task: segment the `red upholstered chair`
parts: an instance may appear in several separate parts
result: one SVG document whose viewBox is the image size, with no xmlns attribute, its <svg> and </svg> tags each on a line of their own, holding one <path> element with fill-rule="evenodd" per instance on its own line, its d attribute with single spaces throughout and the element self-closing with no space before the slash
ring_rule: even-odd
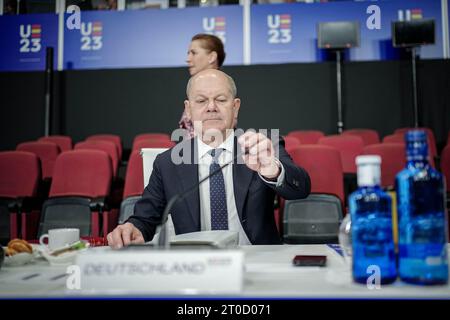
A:
<svg viewBox="0 0 450 320">
<path fill-rule="evenodd" d="M 31 152 L 37 155 L 41 163 L 42 175 L 42 179 L 51 179 L 53 174 L 53 170 L 56 159 L 60 153 L 60 149 L 56 143 L 50 142 L 36 141 L 27 142 L 21 143 L 15 149 L 19 151 L 24 151 Z"/>
<path fill-rule="evenodd" d="M 302 145 L 307 144 L 317 144 L 317 143 L 320 138 L 325 136 L 323 132 L 316 130 L 297 130 L 289 132 L 287 136 L 291 136 L 297 138 L 300 142 Z"/>
<path fill-rule="evenodd" d="M 33 153 L 21 151 L 6 151 L 0 153 L 0 243 L 5 245 L 10 239 L 20 237 L 19 218 L 24 214 L 30 214 L 30 221 L 34 219 L 37 226 L 38 214 L 31 215 L 31 206 L 30 202 L 37 194 L 38 183 L 41 177 L 41 170 L 38 157 Z M 27 225 L 22 223 L 21 227 L 26 231 Z"/>
<path fill-rule="evenodd" d="M 92 135 L 87 138 L 86 137 L 86 141 L 95 140 L 100 140 L 109 141 L 113 142 L 116 146 L 117 148 L 119 161 L 121 161 L 122 157 L 123 148 L 122 147 L 122 141 L 120 137 L 120 136 L 112 134 L 95 134 L 97 135 Z"/>
<path fill-rule="evenodd" d="M 383 143 L 399 143 L 405 145 L 405 140 L 404 133 L 395 133 L 397 134 L 389 135 L 385 136 L 383 139 Z M 435 156 L 432 155 L 431 150 L 429 147 L 429 159 L 428 159 L 432 167 L 435 167 L 435 159 L 434 161 Z M 430 143 L 430 139 L 428 135 L 427 138 L 428 143 Z M 406 154 L 405 152 L 404 157 L 406 160 Z"/>
<path fill-rule="evenodd" d="M 342 132 L 343 135 L 353 135 L 361 137 L 365 146 L 369 145 L 374 144 L 380 143 L 380 138 L 378 132 L 374 130 L 370 129 L 350 129 Z"/>
<path fill-rule="evenodd" d="M 381 185 L 386 188 L 393 188 L 395 185 L 395 180 L 397 173 L 404 169 L 406 165 L 405 149 L 405 145 L 401 143 L 382 143 L 380 144 L 376 144 L 364 147 L 363 154 L 370 155 L 378 155 L 382 158 L 381 167 Z"/>
<path fill-rule="evenodd" d="M 87 149 L 94 150 L 98 150 L 106 152 L 110 158 L 112 163 L 113 173 L 113 177 L 116 177 L 118 170 L 119 161 L 119 157 L 116 146 L 113 142 L 104 140 L 88 140 L 86 141 L 80 142 L 75 145 L 74 150 Z"/>
<path fill-rule="evenodd" d="M 136 142 L 144 140 L 171 140 L 171 136 L 169 134 L 161 133 L 143 133 L 135 136 L 133 140 L 133 147 Z"/>
<path fill-rule="evenodd" d="M 139 140 L 134 143 L 132 151 L 138 150 L 138 151 L 142 149 L 143 148 L 172 148 L 176 144 L 174 141 L 168 140 L 164 138 L 160 138 L 156 139 L 157 138 L 150 140 Z"/>
<path fill-rule="evenodd" d="M 384 143 L 400 143 L 405 144 L 404 135 L 405 134 L 392 134 L 384 137 L 382 141 Z"/>
<path fill-rule="evenodd" d="M 104 151 L 94 150 L 74 150 L 62 153 L 58 158 L 55 165 L 53 179 L 49 195 L 49 199 L 43 205 L 39 227 L 38 236 L 46 233 L 49 229 L 67 227 L 80 228 L 80 236 L 99 236 L 101 231 L 100 218 L 103 217 L 103 233 L 106 233 L 114 224 L 117 224 L 117 216 L 109 212 L 105 200 L 110 190 L 112 175 L 112 166 L 110 158 Z"/>
<path fill-rule="evenodd" d="M 68 136 L 56 135 L 50 135 L 52 136 L 47 136 L 39 138 L 38 141 L 45 142 L 49 142 L 56 143 L 59 147 L 61 151 L 62 152 L 72 150 L 73 143 L 72 142 L 72 138 Z"/>
<path fill-rule="evenodd" d="M 295 163 L 305 169 L 308 173 L 311 179 L 311 194 L 306 199 L 285 201 L 283 216 L 283 238 L 286 243 L 328 243 L 337 242 L 339 227 L 343 217 L 344 190 L 343 183 L 343 174 L 340 154 L 336 149 L 328 146 L 320 145 L 302 145 L 292 151 L 292 157 Z"/>
<path fill-rule="evenodd" d="M 356 136 L 350 135 L 330 135 L 319 139 L 318 144 L 330 146 L 336 148 L 340 152 L 343 169 L 343 173 L 351 173 L 356 174 L 356 167 L 355 160 L 356 156 L 361 154 L 364 146 L 362 138 Z"/>
<path fill-rule="evenodd" d="M 405 131 L 414 130 L 422 130 L 426 132 L 429 148 L 430 155 L 433 157 L 433 162 L 435 157 L 437 157 L 437 150 L 436 141 L 434 133 L 430 128 L 422 127 L 415 128 L 409 127 L 405 127 L 403 128 L 399 128 L 394 131 L 394 134 L 401 134 L 404 136 Z"/>
<path fill-rule="evenodd" d="M 343 175 L 341 159 L 339 152 L 334 148 L 321 145 L 307 145 L 296 148 L 292 153 L 292 158 L 295 163 L 307 171 L 311 179 L 311 193 L 329 194 L 338 197 L 340 201 L 344 204 L 344 198 Z"/>
<path fill-rule="evenodd" d="M 134 206 L 136 202 L 140 199 L 144 189 L 143 170 L 143 162 L 142 157 L 139 150 L 134 150 L 131 154 L 129 159 L 128 164 L 125 180 L 125 184 L 123 196 L 123 200 L 121 204 L 119 219 L 119 224 L 120 224 L 127 220 L 134 212 Z"/>
<path fill-rule="evenodd" d="M 300 146 L 302 146 L 301 145 L 300 141 L 296 138 L 292 136 L 287 136 L 285 137 L 284 138 L 285 144 L 285 148 L 288 153 L 290 154 L 292 150 Z"/>
</svg>

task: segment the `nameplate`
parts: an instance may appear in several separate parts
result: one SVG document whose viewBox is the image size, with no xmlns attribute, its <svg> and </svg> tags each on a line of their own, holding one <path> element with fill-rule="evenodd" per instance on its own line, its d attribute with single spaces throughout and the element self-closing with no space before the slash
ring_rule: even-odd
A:
<svg viewBox="0 0 450 320">
<path fill-rule="evenodd" d="M 120 251 L 106 250 L 102 251 L 88 250 L 77 257 L 77 264 L 80 269 L 80 288 L 83 292 L 121 294 L 127 293 L 180 294 L 194 294 L 198 293 L 217 294 L 229 294 L 242 292 L 244 253 L 238 250 L 128 250 Z"/>
</svg>

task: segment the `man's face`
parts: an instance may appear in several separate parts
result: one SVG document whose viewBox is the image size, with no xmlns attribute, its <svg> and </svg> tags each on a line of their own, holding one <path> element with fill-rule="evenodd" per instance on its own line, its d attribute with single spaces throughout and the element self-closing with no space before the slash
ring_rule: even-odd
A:
<svg viewBox="0 0 450 320">
<path fill-rule="evenodd" d="M 207 134 L 209 129 L 219 130 L 225 138 L 225 130 L 233 128 L 233 124 L 235 117 L 237 118 L 240 105 L 240 99 L 233 97 L 227 78 L 222 74 L 208 70 L 208 73 L 199 75 L 193 80 L 188 98 L 185 102 L 185 109 L 194 124 L 194 129 L 197 125 L 196 132 L 199 133 L 198 127 L 199 121 L 202 126 L 202 135 Z"/>
</svg>

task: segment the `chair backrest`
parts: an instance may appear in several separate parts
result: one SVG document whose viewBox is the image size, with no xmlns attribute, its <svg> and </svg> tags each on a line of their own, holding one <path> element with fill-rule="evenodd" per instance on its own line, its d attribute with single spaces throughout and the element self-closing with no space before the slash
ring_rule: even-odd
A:
<svg viewBox="0 0 450 320">
<path fill-rule="evenodd" d="M 80 236 L 88 236 L 92 234 L 92 225 L 91 220 L 92 216 L 92 212 L 90 207 L 91 199 L 79 197 L 64 197 L 60 198 L 50 198 L 44 202 L 42 210 L 37 234 L 39 238 L 43 234 L 48 232 L 48 230 L 58 228 L 76 228 L 80 229 Z"/>
<path fill-rule="evenodd" d="M 343 217 L 341 202 L 338 198 L 332 195 L 314 194 L 310 194 L 307 198 L 298 200 L 287 200 L 285 203 L 283 223 L 283 239 L 285 243 L 338 243 L 339 227 Z"/>
<path fill-rule="evenodd" d="M 116 146 L 113 142 L 104 140 L 89 140 L 87 141 L 80 142 L 75 145 L 74 150 L 86 149 L 93 150 L 98 150 L 106 152 L 110 158 L 112 163 L 113 173 L 113 177 L 116 177 L 118 169 L 119 161 L 119 157 Z"/>
<path fill-rule="evenodd" d="M 330 146 L 336 148 L 339 152 L 341 157 L 343 172 L 346 173 L 356 173 L 356 167 L 355 158 L 361 154 L 364 146 L 362 138 L 352 135 L 330 135 L 319 139 L 318 144 Z"/>
<path fill-rule="evenodd" d="M 35 196 L 37 191 L 38 185 L 41 175 L 41 170 L 38 157 L 34 153 L 22 151 L 5 151 L 0 153 L 0 197 L 10 198 L 27 197 Z"/>
<path fill-rule="evenodd" d="M 334 148 L 323 145 L 303 145 L 292 151 L 291 155 L 295 163 L 305 169 L 308 173 L 311 179 L 311 192 L 314 193 L 335 195 L 337 197 L 344 203 L 344 198 L 343 175 L 341 158 L 339 152 Z"/>
<path fill-rule="evenodd" d="M 406 145 L 405 140 L 405 134 L 403 133 L 395 133 L 397 134 L 388 135 L 383 138 L 383 143 L 399 143 L 404 145 L 405 146 Z M 435 160 L 434 162 L 435 155 L 432 155 L 432 151 L 429 147 L 429 155 L 428 159 L 431 166 L 435 168 Z M 428 143 L 430 143 L 430 139 L 427 135 L 427 139 Z M 403 157 L 406 159 L 406 151 Z"/>
<path fill-rule="evenodd" d="M 365 146 L 369 145 L 374 144 L 380 143 L 380 139 L 379 135 L 377 131 L 372 129 L 348 129 L 350 130 L 345 130 L 341 133 L 344 135 L 353 135 L 361 137 Z"/>
<path fill-rule="evenodd" d="M 53 174 L 54 165 L 57 158 L 61 151 L 59 147 L 56 143 L 51 142 L 37 141 L 33 141 L 29 142 L 20 143 L 15 149 L 19 151 L 24 151 L 31 152 L 37 155 L 41 163 L 42 175 L 43 179 L 51 178 Z"/>
<path fill-rule="evenodd" d="M 301 145 L 300 141 L 296 138 L 291 136 L 288 136 L 284 137 L 285 144 L 285 148 L 288 153 L 294 149 L 300 146 L 302 146 Z"/>
<path fill-rule="evenodd" d="M 61 151 L 62 152 L 72 150 L 73 143 L 72 142 L 72 138 L 68 136 L 56 135 L 50 135 L 52 136 L 47 136 L 39 138 L 38 141 L 56 143 L 59 147 Z"/>
<path fill-rule="evenodd" d="M 94 150 L 75 150 L 62 153 L 57 159 L 54 170 L 53 178 L 50 190 L 49 197 L 59 197 L 76 196 L 92 198 L 103 197 L 109 194 L 112 177 L 112 164 L 110 158 L 104 151 Z"/>
<path fill-rule="evenodd" d="M 449 144 L 443 148 L 441 155 L 441 170 L 444 175 L 446 180 L 447 192 L 450 192 L 450 144 Z"/>
<path fill-rule="evenodd" d="M 143 133 L 135 136 L 133 140 L 133 146 L 135 142 L 143 140 L 155 140 L 153 139 L 162 140 L 171 140 L 171 136 L 169 134 L 161 133 Z"/>
<path fill-rule="evenodd" d="M 414 130 L 422 130 L 426 132 L 429 148 L 430 154 L 433 158 L 437 156 L 437 149 L 435 136 L 433 130 L 429 128 L 425 127 L 420 127 L 416 128 L 410 127 L 405 127 L 403 128 L 399 128 L 394 131 L 394 134 L 401 134 L 404 136 L 405 131 Z"/>
<path fill-rule="evenodd" d="M 144 148 L 171 148 L 177 144 L 173 141 L 164 138 L 162 139 L 142 140 L 137 141 L 133 144 L 133 148 L 132 151 L 138 150 L 138 151 Z"/>
<path fill-rule="evenodd" d="M 401 171 L 406 165 L 405 149 L 405 145 L 401 143 L 381 143 L 379 144 L 375 144 L 364 147 L 363 154 L 370 155 L 379 155 L 381 158 L 381 185 L 384 187 L 395 187 L 395 180 L 397 173 Z"/>
<path fill-rule="evenodd" d="M 131 153 L 128 163 L 125 179 L 124 191 L 123 196 L 123 200 L 131 196 L 137 196 L 142 194 L 144 189 L 143 176 L 143 160 L 139 150 L 136 150 Z"/>
<path fill-rule="evenodd" d="M 297 138 L 300 142 L 302 145 L 307 144 L 317 144 L 317 143 L 320 138 L 325 136 L 326 135 L 322 132 L 318 130 L 297 130 L 289 132 L 287 136 L 291 136 Z"/>
<path fill-rule="evenodd" d="M 404 135 L 404 134 L 399 133 L 397 134 L 386 135 L 383 139 L 382 142 L 385 143 L 400 143 L 405 144 Z"/>
<path fill-rule="evenodd" d="M 97 135 L 92 135 L 86 138 L 86 141 L 93 140 L 101 140 L 110 141 L 114 143 L 116 145 L 118 153 L 119 161 L 121 161 L 122 157 L 122 151 L 123 153 L 122 145 L 122 141 L 120 137 L 120 136 L 112 134 L 95 134 Z"/>
</svg>

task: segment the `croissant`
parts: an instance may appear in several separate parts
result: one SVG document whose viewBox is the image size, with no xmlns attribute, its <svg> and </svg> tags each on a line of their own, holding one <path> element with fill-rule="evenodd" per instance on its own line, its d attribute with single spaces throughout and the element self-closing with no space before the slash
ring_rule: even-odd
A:
<svg viewBox="0 0 450 320">
<path fill-rule="evenodd" d="M 33 250 L 30 244 L 26 241 L 22 239 L 12 239 L 8 244 L 8 249 L 12 249 L 13 250 L 13 254 L 17 253 L 19 253 L 26 252 L 31 254 Z"/>
</svg>

